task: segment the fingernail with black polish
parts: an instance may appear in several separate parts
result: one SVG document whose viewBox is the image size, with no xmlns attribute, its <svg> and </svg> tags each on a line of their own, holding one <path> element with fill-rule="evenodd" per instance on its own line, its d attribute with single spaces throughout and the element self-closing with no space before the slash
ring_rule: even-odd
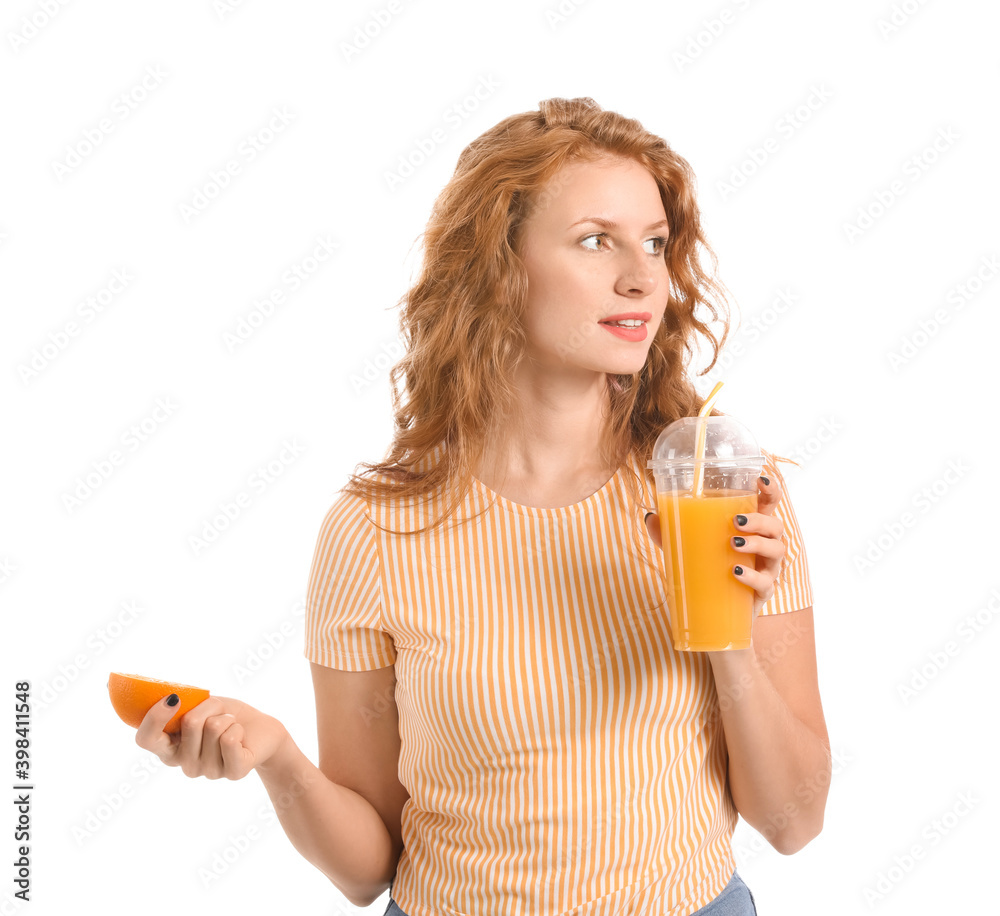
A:
<svg viewBox="0 0 1000 916">
<path fill-rule="evenodd" d="M 166 699 L 166 704 L 171 707 L 176 706 L 179 702 L 179 696 L 175 693 L 171 693 Z"/>
<path fill-rule="evenodd" d="M 745 546 L 746 541 L 743 537 L 737 536 L 733 538 L 733 544 L 737 547 L 741 547 Z"/>
<path fill-rule="evenodd" d="M 763 482 L 765 486 L 768 486 L 770 482 L 768 478 L 763 476 L 759 477 Z"/>
<path fill-rule="evenodd" d="M 743 570 L 742 566 L 737 565 L 736 567 L 735 565 L 734 571 L 736 575 L 743 575 Z"/>
<path fill-rule="evenodd" d="M 747 524 L 747 516 L 741 514 L 736 516 L 736 524 L 740 526 Z"/>
</svg>

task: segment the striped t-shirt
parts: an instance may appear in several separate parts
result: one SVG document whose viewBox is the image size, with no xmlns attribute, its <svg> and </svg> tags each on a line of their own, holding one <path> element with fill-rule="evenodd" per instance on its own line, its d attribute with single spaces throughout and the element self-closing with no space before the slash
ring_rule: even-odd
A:
<svg viewBox="0 0 1000 916">
<path fill-rule="evenodd" d="M 456 527 L 454 516 L 432 531 L 406 538 L 379 529 L 413 530 L 439 518 L 441 504 L 375 503 L 341 492 L 322 521 L 308 581 L 305 656 L 320 665 L 355 671 L 394 665 L 401 748 L 397 775 L 410 796 L 401 812 L 404 845 L 391 895 L 408 916 L 605 916 L 616 914 L 679 916 L 695 912 L 723 890 L 735 868 L 730 841 L 738 818 L 726 781 L 727 756 L 714 681 L 707 655 L 674 651 L 669 631 L 662 552 L 649 545 L 660 566 L 655 573 L 629 555 L 626 525 L 648 540 L 642 516 L 656 505 L 654 488 L 635 465 L 622 467 L 597 493 L 564 508 L 527 507 L 500 496 L 477 480 L 459 508 L 460 518 L 478 517 Z M 806 553 L 783 479 L 771 461 L 762 473 L 781 482 L 783 495 L 775 513 L 785 523 L 786 563 L 763 615 L 795 611 L 812 605 Z M 628 506 L 623 474 L 639 473 L 645 506 Z"/>
</svg>

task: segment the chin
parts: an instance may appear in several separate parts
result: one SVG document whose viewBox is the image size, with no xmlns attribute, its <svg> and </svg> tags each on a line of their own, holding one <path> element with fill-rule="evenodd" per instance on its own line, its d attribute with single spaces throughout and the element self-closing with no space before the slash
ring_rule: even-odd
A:
<svg viewBox="0 0 1000 916">
<path fill-rule="evenodd" d="M 608 370 L 605 372 L 606 384 L 613 390 L 622 390 L 623 384 L 627 386 L 628 382 L 621 383 L 621 377 L 633 376 L 637 375 L 638 370 L 634 371 L 628 370 Z"/>
<path fill-rule="evenodd" d="M 633 358 L 626 360 L 621 360 L 610 366 L 606 365 L 602 370 L 609 375 L 634 375 L 640 372 L 646 364 L 647 355 L 648 351 L 644 350 L 641 354 L 636 354 Z"/>
</svg>

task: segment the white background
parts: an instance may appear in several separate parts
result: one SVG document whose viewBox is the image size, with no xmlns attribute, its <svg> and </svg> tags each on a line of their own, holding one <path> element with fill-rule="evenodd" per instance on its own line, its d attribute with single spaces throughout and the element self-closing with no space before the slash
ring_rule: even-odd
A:
<svg viewBox="0 0 1000 916">
<path fill-rule="evenodd" d="M 785 473 L 806 539 L 813 580 L 821 689 L 837 767 L 822 835 L 793 857 L 781 857 L 741 821 L 733 848 L 762 915 L 959 912 L 974 906 L 993 873 L 995 843 L 995 657 L 1000 581 L 989 536 L 995 436 L 997 283 L 988 258 L 998 258 L 997 7 L 986 2 L 696 3 L 461 3 L 456 0 L 401 0 L 374 25 L 387 3 L 182 2 L 159 7 L 123 2 L 71 3 L 48 15 L 41 0 L 5 4 L 0 22 L 3 150 L 0 267 L 2 286 L 3 503 L 0 542 L 4 685 L 12 706 L 15 679 L 32 681 L 33 881 L 31 908 L 12 902 L 12 866 L 3 867 L 0 913 L 56 914 L 87 904 L 109 913 L 354 912 L 334 887 L 290 846 L 255 775 L 238 782 L 189 779 L 140 750 L 107 703 L 106 674 L 115 669 L 201 685 L 277 715 L 315 761 L 313 690 L 302 648 L 302 599 L 322 515 L 359 461 L 382 458 L 393 430 L 387 367 L 399 357 L 396 304 L 417 272 L 419 234 L 464 145 L 498 121 L 553 96 L 590 96 L 663 136 L 695 168 L 706 229 L 743 321 L 723 370 L 697 383 L 727 380 L 719 408 L 744 420 L 766 447 L 801 461 Z M 251 501 L 207 549 L 193 549 L 190 538 L 243 491 Z M 288 296 L 238 347 L 224 338 L 276 287 Z M 297 291 L 281 275 L 310 256 L 322 237 L 338 246 Z M 250 162 L 240 148 L 283 108 L 289 123 Z M 183 215 L 231 158 L 241 169 L 196 215 Z M 123 460 L 74 505 L 65 500 L 117 448 Z M 440 143 L 393 187 L 387 177 L 437 129 Z M 119 270 L 131 281 L 98 312 L 77 307 L 105 288 Z M 274 460 L 283 472 L 259 491 L 251 475 Z M 349 57 L 343 49 L 367 22 L 375 37 Z M 11 804 L 0 827 L 13 860 Z M 114 128 L 83 156 L 103 118 Z M 13 733 L 8 723 L 4 759 L 13 761 Z"/>
</svg>

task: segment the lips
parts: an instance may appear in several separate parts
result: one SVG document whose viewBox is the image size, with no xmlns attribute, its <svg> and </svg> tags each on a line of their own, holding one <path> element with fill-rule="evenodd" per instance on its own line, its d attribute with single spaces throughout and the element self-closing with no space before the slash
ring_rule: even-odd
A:
<svg viewBox="0 0 1000 916">
<path fill-rule="evenodd" d="M 652 314 L 647 312 L 637 313 L 625 313 L 609 316 L 599 321 L 599 323 L 612 323 L 623 320 L 637 320 L 647 322 L 651 320 Z"/>
<path fill-rule="evenodd" d="M 609 333 L 623 340 L 634 342 L 640 342 L 645 341 L 648 335 L 648 330 L 646 322 L 640 321 L 634 325 L 624 325 L 606 321 L 601 323 Z"/>
</svg>

